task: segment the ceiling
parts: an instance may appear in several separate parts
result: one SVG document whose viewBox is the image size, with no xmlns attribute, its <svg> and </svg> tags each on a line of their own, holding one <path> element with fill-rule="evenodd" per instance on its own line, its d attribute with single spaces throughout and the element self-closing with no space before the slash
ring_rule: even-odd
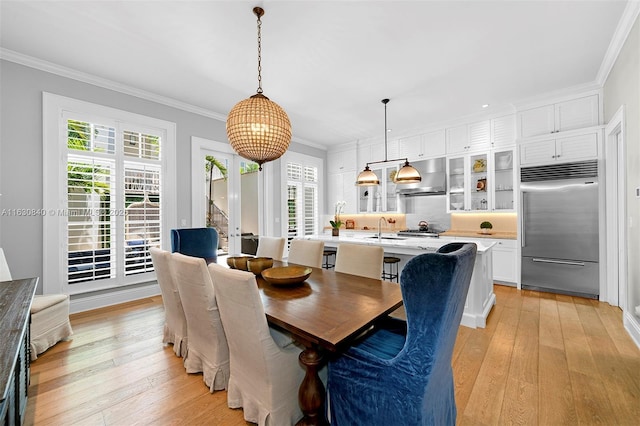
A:
<svg viewBox="0 0 640 426">
<path fill-rule="evenodd" d="M 257 29 L 253 6 L 260 5 L 266 10 L 262 20 L 262 83 L 265 95 L 282 106 L 290 116 L 295 141 L 325 146 L 384 136 L 384 108 L 380 101 L 388 97 L 388 126 L 396 136 L 462 117 L 481 113 L 483 104 L 491 105 L 483 111 L 491 113 L 533 97 L 571 87 L 594 83 L 627 1 L 608 0 L 538 1 L 256 1 L 4 1 L 0 2 L 0 44 L 2 48 L 197 107 L 223 119 L 235 103 L 257 92 Z"/>
</svg>

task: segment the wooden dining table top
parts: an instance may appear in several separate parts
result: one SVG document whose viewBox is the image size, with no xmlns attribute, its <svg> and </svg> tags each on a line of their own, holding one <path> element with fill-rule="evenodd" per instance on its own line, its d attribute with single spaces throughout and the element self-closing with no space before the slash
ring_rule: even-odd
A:
<svg viewBox="0 0 640 426">
<path fill-rule="evenodd" d="M 365 330 L 377 319 L 393 311 L 403 304 L 400 286 L 391 282 L 343 273 L 321 268 L 312 268 L 312 273 L 303 283 L 292 286 L 273 285 L 265 281 L 260 275 L 256 277 L 266 315 L 269 322 L 292 333 L 309 344 L 317 345 L 331 351 L 338 351 Z M 287 265 L 283 262 L 274 262 L 274 267 Z"/>
</svg>

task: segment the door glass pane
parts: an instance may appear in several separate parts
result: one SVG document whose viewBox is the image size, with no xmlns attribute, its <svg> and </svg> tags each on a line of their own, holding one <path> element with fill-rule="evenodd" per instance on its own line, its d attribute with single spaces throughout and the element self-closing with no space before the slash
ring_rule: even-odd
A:
<svg viewBox="0 0 640 426">
<path fill-rule="evenodd" d="M 457 157 L 455 158 L 449 158 L 449 163 L 448 167 L 449 173 L 447 184 L 449 185 L 449 198 L 450 202 L 449 209 L 453 211 L 458 210 L 465 210 L 466 207 L 464 202 L 465 184 L 465 180 L 464 157 Z"/>
<path fill-rule="evenodd" d="M 215 228 L 218 232 L 219 239 L 218 248 L 218 254 L 228 253 L 229 215 L 228 190 L 228 176 L 229 160 L 221 156 L 207 155 L 204 160 L 204 166 L 206 183 L 205 187 L 206 211 L 206 226 Z"/>
<path fill-rule="evenodd" d="M 259 173 L 258 164 L 243 159 L 240 163 L 240 206 L 234 204 L 234 209 L 240 209 L 240 226 L 242 242 L 241 252 L 247 254 L 255 254 L 257 249 L 257 243 L 259 236 L 258 197 L 258 185 Z"/>
<path fill-rule="evenodd" d="M 206 226 L 215 228 L 218 232 L 219 238 L 218 255 L 228 254 L 231 246 L 231 238 L 236 238 L 233 247 L 235 253 L 255 254 L 259 235 L 258 206 L 258 164 L 245 160 L 239 161 L 240 167 L 233 167 L 234 156 L 209 150 L 209 154 L 204 157 L 205 185 L 205 222 Z M 232 197 L 231 180 L 240 180 L 239 189 L 240 193 Z M 230 218 L 235 218 L 235 229 L 230 229 Z"/>
<path fill-rule="evenodd" d="M 395 176 L 397 172 L 397 168 L 385 168 L 385 182 L 386 204 L 385 211 L 390 212 L 397 211 L 397 198 Z"/>
<path fill-rule="evenodd" d="M 514 190 L 513 153 L 510 149 L 503 151 L 496 151 L 494 154 L 494 165 L 495 171 L 494 175 L 495 193 L 495 197 L 494 204 L 495 210 L 512 210 L 515 208 L 514 203 Z"/>
<path fill-rule="evenodd" d="M 300 183 L 290 182 L 287 186 L 287 192 L 288 222 L 288 229 L 287 236 L 289 240 L 298 235 L 298 229 L 300 228 L 299 221 L 300 213 L 298 207 L 300 204 L 299 197 L 300 199 Z"/>
<path fill-rule="evenodd" d="M 470 186 L 469 190 L 471 195 L 471 210 L 488 210 L 488 194 L 487 190 L 488 186 L 487 173 L 487 154 L 479 154 L 470 156 Z"/>
<path fill-rule="evenodd" d="M 111 161 L 101 161 L 96 159 L 76 157 L 69 155 L 67 166 L 67 195 L 68 227 L 67 231 L 68 251 L 68 284 L 73 285 L 81 282 L 112 278 L 116 277 L 115 262 L 111 261 L 115 256 L 115 237 L 114 233 L 116 216 L 109 213 L 115 210 L 115 200 L 112 194 L 115 183 L 115 164 Z"/>
<path fill-rule="evenodd" d="M 161 237 L 160 178 L 160 167 L 125 162 L 124 166 L 125 230 L 124 253 L 125 275 L 153 271 L 153 266 L 149 251 L 149 247 L 160 247 Z"/>
</svg>

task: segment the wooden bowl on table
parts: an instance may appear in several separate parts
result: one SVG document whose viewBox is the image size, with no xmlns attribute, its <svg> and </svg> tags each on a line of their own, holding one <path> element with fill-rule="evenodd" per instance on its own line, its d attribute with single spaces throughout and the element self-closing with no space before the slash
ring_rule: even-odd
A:
<svg viewBox="0 0 640 426">
<path fill-rule="evenodd" d="M 236 269 L 247 271 L 248 269 L 248 260 L 254 258 L 251 256 L 235 256 L 237 257 L 233 257 L 233 262 L 235 270 Z"/>
<path fill-rule="evenodd" d="M 238 256 L 229 256 L 226 258 L 226 262 L 230 269 L 235 269 L 235 263 L 234 265 L 235 258 Z"/>
<path fill-rule="evenodd" d="M 262 276 L 268 283 L 279 286 L 292 286 L 300 284 L 306 280 L 312 274 L 312 268 L 303 266 L 291 265 L 290 266 L 270 268 L 263 271 Z"/>
<path fill-rule="evenodd" d="M 273 259 L 270 257 L 257 257 L 253 258 L 249 258 L 247 261 L 247 266 L 248 270 L 255 274 L 256 276 L 261 274 L 263 270 L 273 267 Z"/>
</svg>

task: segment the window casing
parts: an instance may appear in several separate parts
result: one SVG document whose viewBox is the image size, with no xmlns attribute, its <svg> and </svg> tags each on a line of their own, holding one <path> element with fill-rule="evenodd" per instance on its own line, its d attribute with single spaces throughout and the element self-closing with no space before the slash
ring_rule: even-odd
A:
<svg viewBox="0 0 640 426">
<path fill-rule="evenodd" d="M 175 165 L 171 159 L 175 157 L 175 124 L 131 113 L 45 93 L 44 98 L 44 219 L 44 250 L 43 281 L 44 293 L 59 291 L 75 294 L 120 287 L 155 280 L 155 275 L 149 253 L 150 246 L 166 248 L 170 228 L 175 226 Z"/>
</svg>

